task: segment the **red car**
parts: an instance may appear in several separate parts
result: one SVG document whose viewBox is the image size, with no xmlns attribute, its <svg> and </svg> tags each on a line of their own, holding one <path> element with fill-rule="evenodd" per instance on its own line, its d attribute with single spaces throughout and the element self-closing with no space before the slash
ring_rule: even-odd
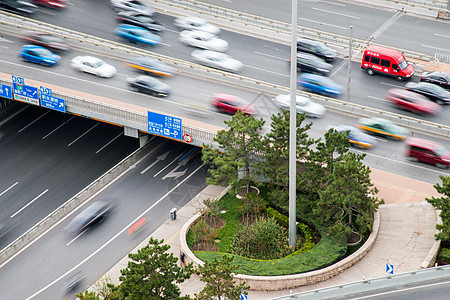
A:
<svg viewBox="0 0 450 300">
<path fill-rule="evenodd" d="M 51 50 L 61 51 L 65 51 L 69 50 L 69 46 L 67 44 L 64 40 L 60 38 L 46 33 L 34 32 L 29 32 L 20 37 L 20 38 L 24 40 L 28 43 L 40 46 L 47 48 Z"/>
<path fill-rule="evenodd" d="M 425 97 L 417 93 L 402 89 L 395 88 L 389 90 L 386 96 L 386 100 L 387 99 L 400 108 L 411 111 L 416 113 L 429 114 L 434 114 L 438 113 L 441 109 L 440 105 L 430 101 Z"/>
<path fill-rule="evenodd" d="M 214 94 L 211 103 L 217 110 L 227 113 L 234 114 L 240 109 L 245 115 L 253 115 L 256 109 L 255 106 L 247 101 L 240 98 L 236 96 L 225 94 Z"/>
<path fill-rule="evenodd" d="M 34 0 L 30 1 L 33 2 L 35 4 L 47 7 L 59 9 L 64 9 L 67 5 L 68 0 Z"/>
<path fill-rule="evenodd" d="M 450 152 L 444 146 L 440 144 L 435 142 L 417 138 L 410 137 L 405 142 L 407 147 L 405 154 L 410 160 L 419 161 L 423 162 L 428 164 L 435 165 L 442 168 L 450 168 Z"/>
</svg>

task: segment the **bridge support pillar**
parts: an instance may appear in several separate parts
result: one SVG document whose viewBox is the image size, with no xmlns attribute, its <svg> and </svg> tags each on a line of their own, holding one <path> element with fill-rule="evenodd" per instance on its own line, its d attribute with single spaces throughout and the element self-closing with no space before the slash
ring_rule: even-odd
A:
<svg viewBox="0 0 450 300">
<path fill-rule="evenodd" d="M 141 134 L 139 137 L 139 146 L 142 147 L 149 141 L 149 135 L 147 134 Z"/>
</svg>

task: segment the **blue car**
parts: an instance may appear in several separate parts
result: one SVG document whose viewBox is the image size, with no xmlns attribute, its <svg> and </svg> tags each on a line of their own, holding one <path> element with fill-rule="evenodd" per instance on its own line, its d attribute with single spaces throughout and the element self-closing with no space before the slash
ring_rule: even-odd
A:
<svg viewBox="0 0 450 300">
<path fill-rule="evenodd" d="M 148 30 L 144 28 L 137 26 L 127 24 L 123 24 L 116 27 L 115 34 L 116 34 L 132 43 L 138 43 L 150 45 L 157 45 L 161 43 L 161 38 L 157 35 L 152 33 Z"/>
<path fill-rule="evenodd" d="M 304 73 L 299 76 L 297 83 L 307 90 L 316 93 L 332 97 L 339 97 L 343 92 L 343 87 L 327 77 L 315 74 L 308 73 Z"/>
<path fill-rule="evenodd" d="M 61 57 L 58 55 L 43 47 L 34 45 L 24 45 L 19 53 L 20 58 L 24 61 L 28 61 L 46 66 L 54 66 L 60 61 Z"/>
<path fill-rule="evenodd" d="M 357 128 L 352 126 L 344 125 L 337 125 L 333 126 L 329 126 L 328 129 L 334 129 L 335 131 L 344 133 L 348 132 L 347 138 L 348 138 L 350 145 L 360 148 L 367 149 L 373 148 L 376 144 L 376 139 L 373 137 L 363 132 Z"/>
</svg>

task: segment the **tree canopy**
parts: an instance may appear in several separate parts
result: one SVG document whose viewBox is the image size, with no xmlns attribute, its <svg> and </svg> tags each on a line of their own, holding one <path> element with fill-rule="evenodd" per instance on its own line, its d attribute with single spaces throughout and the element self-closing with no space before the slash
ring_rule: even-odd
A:
<svg viewBox="0 0 450 300">
<path fill-rule="evenodd" d="M 441 210 L 439 215 L 442 221 L 442 224 L 437 224 L 436 229 L 440 231 L 435 235 L 436 239 L 443 241 L 450 241 L 450 176 L 439 176 L 443 184 L 436 183 L 434 186 L 437 192 L 443 195 L 442 197 L 434 197 L 426 199 L 430 204 L 438 210 Z"/>
</svg>

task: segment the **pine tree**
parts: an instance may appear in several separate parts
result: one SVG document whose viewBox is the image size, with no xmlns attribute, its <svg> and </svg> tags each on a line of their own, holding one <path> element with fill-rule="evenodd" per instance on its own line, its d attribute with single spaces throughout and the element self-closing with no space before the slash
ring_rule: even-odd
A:
<svg viewBox="0 0 450 300">
<path fill-rule="evenodd" d="M 434 197 L 426 199 L 430 204 L 438 210 L 441 210 L 439 215 L 442 221 L 442 224 L 437 224 L 436 229 L 440 231 L 435 235 L 437 240 L 446 241 L 450 241 L 450 176 L 439 176 L 442 181 L 442 186 L 437 182 L 434 186 L 437 192 L 443 195 L 442 197 Z"/>
</svg>

